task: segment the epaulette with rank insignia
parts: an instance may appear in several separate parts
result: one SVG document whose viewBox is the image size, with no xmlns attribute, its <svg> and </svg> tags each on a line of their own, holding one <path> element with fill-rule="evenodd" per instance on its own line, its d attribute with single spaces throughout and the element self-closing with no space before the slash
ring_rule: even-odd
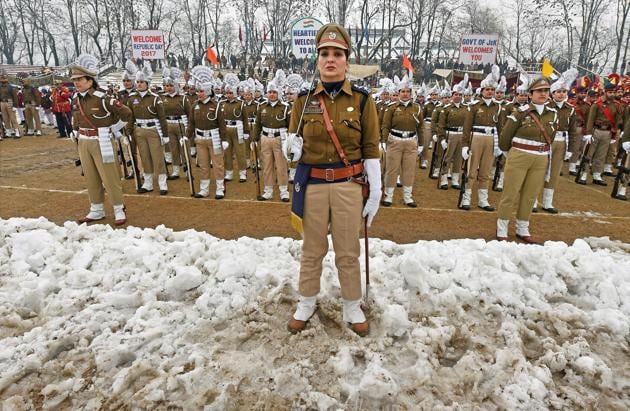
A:
<svg viewBox="0 0 630 411">
<path fill-rule="evenodd" d="M 129 92 L 129 96 L 134 96 L 139 94 L 135 91 L 134 91 L 130 93 Z"/>
<path fill-rule="evenodd" d="M 104 90 L 100 89 L 95 89 L 95 91 L 93 93 L 94 96 L 101 98 L 105 96 L 106 94 L 106 92 Z"/>
</svg>

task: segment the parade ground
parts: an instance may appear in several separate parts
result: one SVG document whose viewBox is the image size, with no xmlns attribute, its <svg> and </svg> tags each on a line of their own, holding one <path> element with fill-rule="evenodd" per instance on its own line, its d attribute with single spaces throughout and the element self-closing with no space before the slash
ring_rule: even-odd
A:
<svg viewBox="0 0 630 411">
<path fill-rule="evenodd" d="M 246 236 L 260 239 L 272 236 L 299 238 L 290 226 L 290 204 L 281 202 L 276 189 L 274 200 L 262 202 L 256 200 L 256 181 L 250 170 L 246 183 L 228 182 L 226 198 L 222 200 L 191 198 L 188 184 L 184 178 L 168 182 L 169 194 L 161 197 L 157 189 L 148 194 L 136 194 L 132 179 L 123 182 L 127 211 L 128 225 L 151 228 L 162 224 L 175 230 L 196 229 L 227 240 Z M 0 141 L 0 217 L 44 217 L 58 224 L 83 217 L 89 209 L 85 180 L 74 161 L 78 156 L 72 140 L 56 138 L 53 128 L 44 127 L 44 136 Z M 475 196 L 470 212 L 456 209 L 458 190 L 438 190 L 436 180 L 428 179 L 428 170 L 418 169 L 414 187 L 414 196 L 419 208 L 407 208 L 402 201 L 402 189 L 397 189 L 392 208 L 381 207 L 369 233 L 370 237 L 385 239 L 400 243 L 413 243 L 419 240 L 443 240 L 463 238 L 480 238 L 491 241 L 495 237 L 496 212 L 487 212 L 476 208 Z M 531 232 L 538 241 L 563 241 L 570 244 L 577 238 L 606 236 L 626 243 L 630 242 L 630 203 L 612 199 L 610 195 L 613 179 L 607 176 L 608 187 L 578 185 L 567 175 L 566 166 L 553 202 L 560 214 L 553 215 L 540 211 L 532 216 Z M 102 223 L 113 224 L 112 208 L 106 200 L 107 217 Z M 490 191 L 490 202 L 496 209 L 501 193 Z M 515 241 L 512 218 L 510 239 Z M 214 193 L 214 181 L 210 191 Z M 193 173 L 199 175 L 198 167 Z M 198 176 L 195 185 L 198 191 Z"/>
</svg>

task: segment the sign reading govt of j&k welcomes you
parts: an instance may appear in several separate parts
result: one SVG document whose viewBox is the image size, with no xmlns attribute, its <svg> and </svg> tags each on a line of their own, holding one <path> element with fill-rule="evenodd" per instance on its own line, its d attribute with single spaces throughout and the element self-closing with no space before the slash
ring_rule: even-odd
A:
<svg viewBox="0 0 630 411">
<path fill-rule="evenodd" d="M 494 64 L 496 60 L 497 49 L 498 45 L 498 34 L 468 34 L 461 36 L 459 60 L 462 63 L 467 65 L 472 64 Z"/>
<path fill-rule="evenodd" d="M 162 60 L 165 58 L 164 45 L 164 38 L 162 30 L 132 30 L 131 34 L 133 57 L 135 59 L 139 58 L 149 60 Z"/>
<path fill-rule="evenodd" d="M 311 17 L 303 17 L 294 21 L 290 27 L 291 43 L 291 49 L 294 55 L 298 58 L 310 58 L 315 52 L 315 40 L 316 34 L 320 27 L 322 27 L 323 23 L 316 19 Z"/>
</svg>

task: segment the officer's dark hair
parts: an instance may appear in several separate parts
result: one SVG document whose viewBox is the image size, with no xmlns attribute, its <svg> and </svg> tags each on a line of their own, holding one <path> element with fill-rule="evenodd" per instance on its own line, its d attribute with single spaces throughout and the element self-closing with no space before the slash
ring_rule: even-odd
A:
<svg viewBox="0 0 630 411">
<path fill-rule="evenodd" d="M 346 56 L 346 60 L 349 60 L 349 55 L 350 51 L 346 49 L 342 49 L 344 52 Z M 322 49 L 321 48 L 317 50 L 317 55 L 319 58 L 319 55 Z"/>
</svg>

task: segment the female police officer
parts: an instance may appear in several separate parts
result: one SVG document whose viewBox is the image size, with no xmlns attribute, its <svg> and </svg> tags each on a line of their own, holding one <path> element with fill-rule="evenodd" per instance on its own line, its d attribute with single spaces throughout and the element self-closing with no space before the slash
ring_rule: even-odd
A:
<svg viewBox="0 0 630 411">
<path fill-rule="evenodd" d="M 303 242 L 299 283 L 299 300 L 295 314 L 288 324 L 289 331 L 295 333 L 303 330 L 315 310 L 316 297 L 319 292 L 322 261 L 328 250 L 327 233 L 331 232 L 343 303 L 343 319 L 350 324 L 353 331 L 362 336 L 369 332 L 368 323 L 360 307 L 362 292 L 358 257 L 360 253 L 359 238 L 362 216 L 367 218 L 368 226 L 377 212 L 381 195 L 379 152 L 379 127 L 376 106 L 368 91 L 352 85 L 345 77 L 351 45 L 347 31 L 337 24 L 329 24 L 320 28 L 316 36 L 316 43 L 318 51 L 317 67 L 320 83 L 308 91 L 302 92 L 293 106 L 286 148 L 288 158 L 299 162 L 294 183 L 292 214 L 292 225 L 303 234 Z M 368 202 L 363 206 L 362 187 L 352 177 L 360 177 L 365 173 L 370 184 Z"/>
</svg>

